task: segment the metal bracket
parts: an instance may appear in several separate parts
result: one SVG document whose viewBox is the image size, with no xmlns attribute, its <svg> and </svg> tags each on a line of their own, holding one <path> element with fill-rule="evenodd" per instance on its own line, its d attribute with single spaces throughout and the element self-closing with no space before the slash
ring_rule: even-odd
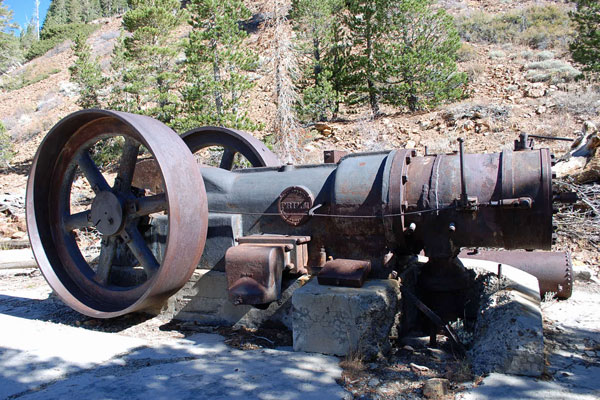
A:
<svg viewBox="0 0 600 400">
<path fill-rule="evenodd" d="M 477 197 L 469 197 L 467 193 L 466 185 L 466 181 L 464 171 L 464 139 L 458 137 L 459 147 L 460 167 L 461 189 L 461 195 L 457 202 L 457 208 L 464 211 L 477 211 L 478 207 L 478 201 Z"/>
</svg>

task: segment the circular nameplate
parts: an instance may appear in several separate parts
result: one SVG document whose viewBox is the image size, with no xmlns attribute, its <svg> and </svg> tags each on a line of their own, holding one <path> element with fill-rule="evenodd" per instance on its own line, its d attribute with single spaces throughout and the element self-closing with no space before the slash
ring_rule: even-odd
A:
<svg viewBox="0 0 600 400">
<path fill-rule="evenodd" d="M 278 202 L 278 208 L 281 218 L 287 223 L 293 226 L 297 226 L 306 222 L 309 219 L 308 212 L 312 208 L 314 199 L 311 193 L 306 188 L 299 186 L 292 186 L 287 188 L 280 194 Z"/>
</svg>

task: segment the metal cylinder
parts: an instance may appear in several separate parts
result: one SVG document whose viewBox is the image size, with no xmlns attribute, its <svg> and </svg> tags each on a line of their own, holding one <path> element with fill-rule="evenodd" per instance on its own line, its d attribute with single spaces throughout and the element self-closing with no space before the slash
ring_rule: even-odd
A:
<svg viewBox="0 0 600 400">
<path fill-rule="evenodd" d="M 410 237 L 413 243 L 422 244 L 427 256 L 442 257 L 455 255 L 459 247 L 499 247 L 507 249 L 550 249 L 552 242 L 552 199 L 550 155 L 547 149 L 517 152 L 507 151 L 490 154 L 464 154 L 464 181 L 469 202 L 466 206 L 461 202 L 461 166 L 459 154 L 414 157 L 407 169 L 407 182 L 403 186 L 403 193 L 390 193 L 390 195 L 404 199 L 400 209 L 395 211 L 407 212 L 404 223 L 395 226 L 395 231 L 398 236 L 413 222 L 417 227 Z"/>
<path fill-rule="evenodd" d="M 539 282 L 540 294 L 543 298 L 546 293 L 556 293 L 556 296 L 561 299 L 566 299 L 571 296 L 573 287 L 573 268 L 571 258 L 569 252 L 539 252 L 511 251 L 479 251 L 475 253 L 463 250 L 459 255 L 459 258 L 467 258 L 493 261 L 513 266 L 526 272 L 536 277 Z"/>
<path fill-rule="evenodd" d="M 312 265 L 318 265 L 321 247 L 334 258 L 369 259 L 375 272 L 383 265 L 382 255 L 392 250 L 398 254 L 418 254 L 423 248 L 428 256 L 436 258 L 449 258 L 457 255 L 461 247 L 501 247 L 509 249 L 549 249 L 551 245 L 552 219 L 550 159 L 548 149 L 538 150 L 464 155 L 464 184 L 468 199 L 461 201 L 461 166 L 459 154 L 424 156 L 416 156 L 415 150 L 399 150 L 348 155 L 335 164 L 261 168 L 230 172 L 214 168 L 203 168 L 202 173 L 205 180 L 211 213 L 242 214 L 244 234 L 282 234 L 310 236 L 309 251 Z M 302 188 L 294 192 L 294 203 L 282 208 L 279 203 L 292 188 Z M 283 212 L 291 209 L 306 213 L 306 218 L 291 218 Z"/>
</svg>

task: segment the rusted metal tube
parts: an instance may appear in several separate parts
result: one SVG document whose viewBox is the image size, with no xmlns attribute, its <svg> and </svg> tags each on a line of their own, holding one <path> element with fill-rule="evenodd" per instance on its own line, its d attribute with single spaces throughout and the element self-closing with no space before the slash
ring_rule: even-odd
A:
<svg viewBox="0 0 600 400">
<path fill-rule="evenodd" d="M 552 200 L 550 155 L 548 149 L 488 154 L 463 154 L 464 174 L 469 198 L 461 201 L 461 166 L 459 154 L 418 156 L 414 150 L 400 149 L 384 152 L 353 154 L 343 157 L 338 164 L 331 164 L 261 168 L 231 172 L 213 168 L 202 168 L 202 175 L 208 186 L 207 194 L 211 212 L 243 215 L 244 236 L 263 233 L 311 236 L 308 250 L 311 265 L 319 265 L 319 254 L 322 247 L 334 258 L 362 259 L 371 261 L 375 277 L 383 267 L 382 255 L 390 251 L 396 254 L 417 254 L 424 249 L 427 256 L 436 259 L 448 259 L 457 255 L 462 247 L 492 247 L 510 249 L 550 249 L 552 242 Z M 288 207 L 279 207 L 286 196 L 293 189 L 296 195 Z M 291 226 L 288 209 L 293 210 L 299 221 Z M 320 206 L 313 214 L 309 212 L 316 204 Z M 390 273 L 383 271 L 381 277 Z"/>
<path fill-rule="evenodd" d="M 483 154 L 464 154 L 464 178 L 469 189 L 468 205 L 461 201 L 461 166 L 459 154 L 414 157 L 406 169 L 407 180 L 400 193 L 389 193 L 394 198 L 401 198 L 403 207 L 393 211 L 404 211 L 412 214 L 405 216 L 402 224 L 395 224 L 394 229 L 396 236 L 400 236 L 406 227 L 413 223 L 418 227 L 409 238 L 416 245 L 422 243 L 427 255 L 431 257 L 451 257 L 457 254 L 460 247 L 492 247 L 510 249 L 537 249 L 550 250 L 552 242 L 552 191 L 550 154 L 547 149 L 516 152 L 506 150 L 501 153 Z M 451 232 L 446 228 L 451 225 L 455 228 Z"/>
<path fill-rule="evenodd" d="M 547 293 L 556 293 L 556 296 L 561 299 L 566 299 L 571 296 L 573 287 L 573 279 L 572 262 L 569 252 L 543 252 L 539 251 L 535 252 L 517 251 L 480 251 L 474 253 L 464 250 L 459 254 L 459 258 L 466 258 L 492 261 L 510 265 L 526 272 L 534 276 L 538 279 L 540 288 L 540 294 L 542 297 Z"/>
</svg>

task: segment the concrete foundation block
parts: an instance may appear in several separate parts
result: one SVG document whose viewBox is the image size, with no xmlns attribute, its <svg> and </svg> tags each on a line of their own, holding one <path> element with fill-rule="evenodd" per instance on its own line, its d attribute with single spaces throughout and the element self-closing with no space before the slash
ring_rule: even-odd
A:
<svg viewBox="0 0 600 400">
<path fill-rule="evenodd" d="M 390 348 L 389 336 L 399 305 L 400 294 L 398 282 L 393 280 L 371 280 L 366 282 L 362 288 L 350 288 L 319 285 L 315 278 L 303 287 L 295 291 L 292 297 L 293 311 L 293 339 L 295 351 L 315 352 L 340 356 L 357 355 L 370 360 L 381 353 L 387 353 Z"/>
<path fill-rule="evenodd" d="M 306 282 L 306 278 L 300 278 L 287 284 L 283 289 L 281 300 L 271 303 L 267 309 L 262 310 L 247 305 L 235 306 L 228 300 L 226 273 L 218 271 L 197 269 L 189 280 L 181 290 L 169 299 L 167 304 L 160 313 L 161 317 L 165 319 L 176 319 L 186 321 L 194 321 L 200 325 L 217 326 L 242 326 L 256 329 L 268 321 L 282 324 L 290 329 L 292 328 L 291 307 L 291 301 L 292 293 Z"/>
<path fill-rule="evenodd" d="M 480 375 L 494 372 L 538 377 L 544 372 L 544 349 L 542 312 L 540 306 L 539 284 L 536 278 L 524 272 L 503 264 L 504 287 L 482 299 L 474 334 L 475 340 L 469 353 L 474 373 Z M 488 272 L 497 271 L 497 263 L 489 263 Z M 476 272 L 481 273 L 481 264 L 473 265 Z"/>
</svg>

